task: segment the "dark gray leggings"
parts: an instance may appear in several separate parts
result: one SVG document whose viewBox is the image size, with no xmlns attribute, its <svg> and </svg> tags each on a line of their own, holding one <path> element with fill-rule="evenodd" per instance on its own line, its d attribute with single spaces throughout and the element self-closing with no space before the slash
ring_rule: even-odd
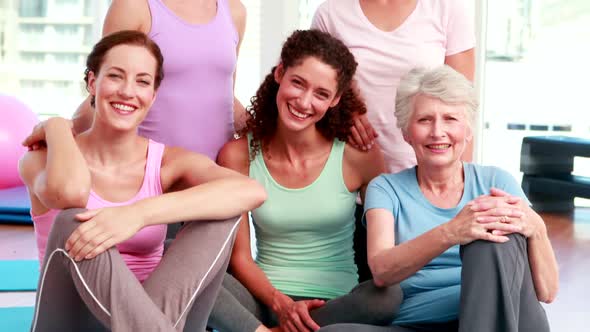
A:
<svg viewBox="0 0 590 332">
<path fill-rule="evenodd" d="M 359 323 L 381 325 L 389 324 L 397 312 L 403 297 L 399 285 L 383 288 L 377 288 L 370 279 L 358 285 L 350 293 L 328 301 L 321 307 L 311 311 L 310 315 L 318 325 L 322 326 L 339 323 Z M 277 318 L 270 308 L 259 301 L 237 280 L 233 276 L 226 274 L 220 292 L 209 319 L 209 326 L 221 332 L 236 332 L 240 331 L 249 332 L 253 331 L 262 324 L 271 327 L 278 325 Z M 295 300 L 303 300 L 311 298 L 289 295 Z"/>
<path fill-rule="evenodd" d="M 520 234 L 509 235 L 510 241 L 500 244 L 484 241 L 476 241 L 461 247 L 462 269 L 461 299 L 460 306 L 459 321 L 432 325 L 400 326 L 381 327 L 357 324 L 340 324 L 328 326 L 319 331 L 324 332 L 408 332 L 425 331 L 494 332 L 549 332 L 549 326 L 546 315 L 536 296 L 529 265 L 526 239 Z"/>
<path fill-rule="evenodd" d="M 160 263 L 142 285 L 128 268 L 116 248 L 112 248 L 92 259 L 74 262 L 63 248 L 68 236 L 81 224 L 73 217 L 84 209 L 69 209 L 62 212 L 57 216 L 50 233 L 37 294 L 36 310 L 31 331 L 103 331 L 107 328 L 113 331 L 184 331 L 205 331 L 206 323 L 224 276 L 239 219 L 235 218 L 221 221 L 201 221 L 187 222 L 166 252 Z"/>
</svg>

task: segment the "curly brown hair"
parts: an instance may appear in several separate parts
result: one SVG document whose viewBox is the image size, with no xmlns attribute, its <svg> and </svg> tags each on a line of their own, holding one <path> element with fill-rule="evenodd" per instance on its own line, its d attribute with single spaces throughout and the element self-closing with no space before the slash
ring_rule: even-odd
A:
<svg viewBox="0 0 590 332">
<path fill-rule="evenodd" d="M 366 114 L 366 106 L 359 96 L 357 90 L 353 88 L 352 82 L 357 66 L 354 56 L 340 40 L 326 33 L 316 30 L 296 30 L 285 42 L 281 52 L 280 61 L 284 72 L 290 67 L 300 65 L 307 57 L 314 57 L 333 68 L 336 72 L 337 82 L 337 95 L 341 96 L 339 103 L 328 111 L 321 120 L 316 123 L 316 127 L 323 136 L 329 140 L 335 139 L 346 140 L 351 133 L 354 114 Z M 279 86 L 274 77 L 275 66 L 265 78 L 257 91 L 255 96 L 251 98 L 251 104 L 247 109 L 246 127 L 239 131 L 239 136 L 243 137 L 249 133 L 252 133 L 251 150 L 251 159 L 255 156 L 275 133 L 277 125 L 278 113 L 276 98 Z"/>
<path fill-rule="evenodd" d="M 156 76 L 154 80 L 154 86 L 156 90 L 159 88 L 160 84 L 164 77 L 163 66 L 163 57 L 160 49 L 155 42 L 142 32 L 133 30 L 122 30 L 103 37 L 93 48 L 87 58 L 86 67 L 84 74 L 84 80 L 86 83 L 86 88 L 88 91 L 89 77 L 89 73 L 92 72 L 97 76 L 108 52 L 116 46 L 123 45 L 127 45 L 140 46 L 145 48 L 153 55 L 156 60 Z M 90 103 L 93 108 L 95 105 L 95 97 L 91 95 Z"/>
</svg>

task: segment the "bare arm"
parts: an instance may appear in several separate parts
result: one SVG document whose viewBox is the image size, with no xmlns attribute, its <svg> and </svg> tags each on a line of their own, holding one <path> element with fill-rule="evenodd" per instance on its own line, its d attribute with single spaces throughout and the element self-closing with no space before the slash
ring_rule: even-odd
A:
<svg viewBox="0 0 590 332">
<path fill-rule="evenodd" d="M 414 274 L 434 258 L 438 256 L 451 247 L 458 244 L 466 244 L 476 240 L 483 240 L 501 243 L 509 240 L 506 236 L 493 234 L 489 230 L 497 230 L 509 233 L 520 231 L 520 226 L 496 222 L 484 224 L 479 223 L 475 218 L 480 215 L 468 204 L 451 220 L 413 239 L 398 245 L 394 245 L 394 218 L 391 212 L 385 209 L 372 209 L 366 212 L 367 228 L 368 260 L 376 285 L 389 285 L 396 284 Z M 516 217 L 521 215 L 520 209 L 508 209 L 501 212 L 510 217 Z"/>
<path fill-rule="evenodd" d="M 456 54 L 450 55 L 445 57 L 444 63 L 465 76 L 469 80 L 473 82 L 475 74 L 475 50 L 476 49 L 472 48 Z"/>
<path fill-rule="evenodd" d="M 239 58 L 239 53 L 240 49 L 243 39 L 245 31 L 246 26 L 247 14 L 245 6 L 238 0 L 230 0 L 230 10 L 232 15 L 232 19 L 236 28 L 239 37 L 238 44 L 236 48 L 236 57 Z M 236 80 L 237 64 L 233 75 L 234 97 L 233 109 L 234 115 L 234 127 L 236 131 L 241 129 L 245 126 L 246 116 L 246 112 L 245 108 L 239 100 L 235 96 L 235 84 Z"/>
<path fill-rule="evenodd" d="M 547 230 L 544 222 L 540 216 L 530 209 L 525 215 L 534 219 L 538 226 L 536 231 L 528 238 L 528 254 L 531 271 L 537 297 L 541 302 L 550 303 L 555 299 L 559 285 L 559 275 L 557 261 L 547 234 Z"/>
<path fill-rule="evenodd" d="M 385 172 L 386 172 L 384 159 L 380 147 L 366 151 L 362 151 L 348 143 L 345 149 L 344 156 L 344 161 L 345 161 L 343 170 L 345 178 L 345 181 L 349 190 L 356 190 L 357 187 L 360 192 L 362 201 L 364 201 L 366 190 L 369 183 L 372 179 Z M 352 180 L 356 184 L 349 185 Z"/>
<path fill-rule="evenodd" d="M 163 188 L 187 188 L 179 191 L 170 192 L 160 196 L 147 199 L 136 203 L 138 210 L 143 211 L 146 225 L 168 223 L 190 220 L 215 219 L 224 219 L 239 215 L 257 207 L 263 203 L 266 198 L 266 194 L 264 188 L 254 180 L 237 172 L 216 164 L 205 156 L 187 151 L 179 148 L 168 148 L 164 155 L 161 174 Z"/>
<path fill-rule="evenodd" d="M 418 271 L 434 258 L 455 244 L 448 239 L 447 234 L 439 227 L 433 229 L 412 240 L 397 246 L 394 243 L 394 218 L 390 211 L 383 209 L 372 209 L 366 212 L 367 224 L 367 249 L 368 261 L 376 286 L 384 286 L 396 284 L 404 280 Z"/>
<path fill-rule="evenodd" d="M 85 160 L 76 143 L 73 136 L 70 122 L 62 118 L 52 118 L 37 126 L 23 144 L 28 145 L 26 141 L 45 141 L 47 148 L 35 151 L 30 151 L 19 161 L 19 171 L 29 190 L 39 201 L 44 207 L 33 207 L 34 213 L 44 208 L 49 209 L 62 209 L 76 207 L 84 207 L 87 203 L 91 182 L 91 176 Z"/>
</svg>

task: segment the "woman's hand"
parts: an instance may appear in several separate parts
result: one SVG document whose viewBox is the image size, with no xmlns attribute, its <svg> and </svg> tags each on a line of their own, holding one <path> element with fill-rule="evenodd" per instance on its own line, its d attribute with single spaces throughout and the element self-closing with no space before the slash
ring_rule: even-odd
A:
<svg viewBox="0 0 590 332">
<path fill-rule="evenodd" d="M 492 188 L 489 195 L 479 197 L 474 201 L 478 208 L 483 210 L 490 207 L 494 200 L 496 201 L 500 200 L 509 204 L 511 209 L 517 209 L 522 211 L 522 216 L 517 218 L 512 218 L 511 216 L 502 214 L 503 213 L 492 215 L 483 215 L 477 218 L 480 223 L 489 223 L 499 220 L 504 223 L 509 223 L 521 227 L 521 231 L 517 232 L 528 238 L 536 233 L 536 232 L 545 227 L 544 223 L 537 213 L 523 200 L 520 197 L 512 196 L 508 193 L 496 188 Z M 502 235 L 510 234 L 499 231 L 494 231 L 495 234 Z"/>
<path fill-rule="evenodd" d="M 48 122 L 53 121 L 62 121 L 68 124 L 68 125 L 72 130 L 73 135 L 73 121 L 58 117 L 54 117 L 44 121 L 39 122 L 33 129 L 31 133 L 25 138 L 21 144 L 27 147 L 29 151 L 33 151 L 38 150 L 46 146 L 46 133 L 45 129 Z"/>
<path fill-rule="evenodd" d="M 375 139 L 378 135 L 369 122 L 366 114 L 355 114 L 353 117 L 353 125 L 351 128 L 351 134 L 348 138 L 348 143 L 360 150 L 370 150 L 375 143 Z"/>
<path fill-rule="evenodd" d="M 68 252 L 69 256 L 74 258 L 76 261 L 93 258 L 114 246 L 130 238 L 134 235 L 144 226 L 143 221 L 132 205 L 111 207 L 86 211 L 75 216 L 82 223 L 70 236 L 66 242 L 65 248 Z"/>
<path fill-rule="evenodd" d="M 523 216 L 523 212 L 507 203 L 502 204 L 506 199 L 495 198 L 492 202 L 488 201 L 483 201 L 477 202 L 477 199 L 467 204 L 455 217 L 443 226 L 447 235 L 452 243 L 464 245 L 476 240 L 484 240 L 501 243 L 508 241 L 508 237 L 504 235 L 521 231 L 521 226 L 516 224 L 503 222 L 503 218 L 519 218 Z M 483 218 L 488 218 L 489 222 L 483 222 Z"/>
<path fill-rule="evenodd" d="M 325 301 L 316 299 L 312 300 L 293 301 L 291 298 L 277 290 L 273 294 L 273 302 L 272 307 L 279 319 L 279 323 L 283 332 L 301 332 L 316 331 L 320 329 L 320 327 L 310 316 L 309 312 L 314 309 L 320 307 L 325 304 Z"/>
</svg>

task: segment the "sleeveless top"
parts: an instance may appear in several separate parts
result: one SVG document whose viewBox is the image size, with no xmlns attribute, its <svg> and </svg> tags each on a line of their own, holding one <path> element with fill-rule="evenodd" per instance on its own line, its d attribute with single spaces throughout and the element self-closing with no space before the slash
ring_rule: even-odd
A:
<svg viewBox="0 0 590 332">
<path fill-rule="evenodd" d="M 132 237 L 116 246 L 126 264 L 142 283 L 156 267 L 159 263 L 163 254 L 163 247 L 167 229 L 165 225 L 153 225 L 142 229 Z M 160 175 L 161 162 L 165 146 L 149 139 L 145 172 L 143 182 L 137 194 L 129 200 L 124 202 L 111 202 L 104 199 L 91 190 L 86 208 L 91 209 L 129 205 L 146 198 L 157 196 L 162 194 Z M 48 236 L 52 225 L 55 218 L 61 210 L 52 209 L 38 216 L 31 214 L 34 225 L 36 241 L 39 253 L 39 261 L 43 263 Z"/>
<path fill-rule="evenodd" d="M 239 36 L 234 25 L 227 0 L 217 0 L 217 13 L 211 21 L 205 24 L 191 24 L 184 21 L 173 12 L 160 0 L 148 0 L 152 20 L 149 35 L 159 46 L 164 57 L 164 80 L 158 90 L 156 100 L 139 128 L 139 134 L 170 146 L 179 146 L 194 152 L 202 153 L 215 160 L 219 150 L 233 136 L 233 76 L 237 59 L 236 52 Z"/>
<path fill-rule="evenodd" d="M 249 168 L 249 176 L 264 185 L 269 197 L 263 205 L 251 212 L 256 236 L 257 257 L 256 262 L 276 288 L 285 294 L 325 299 L 331 299 L 348 293 L 358 282 L 357 268 L 354 262 L 353 235 L 355 228 L 355 211 L 357 192 L 349 192 L 344 182 L 342 168 L 345 143 L 335 139 L 331 151 L 323 169 L 317 179 L 311 184 L 303 188 L 292 189 L 282 186 L 273 179 L 266 166 L 261 152 L 257 153 Z"/>
</svg>

